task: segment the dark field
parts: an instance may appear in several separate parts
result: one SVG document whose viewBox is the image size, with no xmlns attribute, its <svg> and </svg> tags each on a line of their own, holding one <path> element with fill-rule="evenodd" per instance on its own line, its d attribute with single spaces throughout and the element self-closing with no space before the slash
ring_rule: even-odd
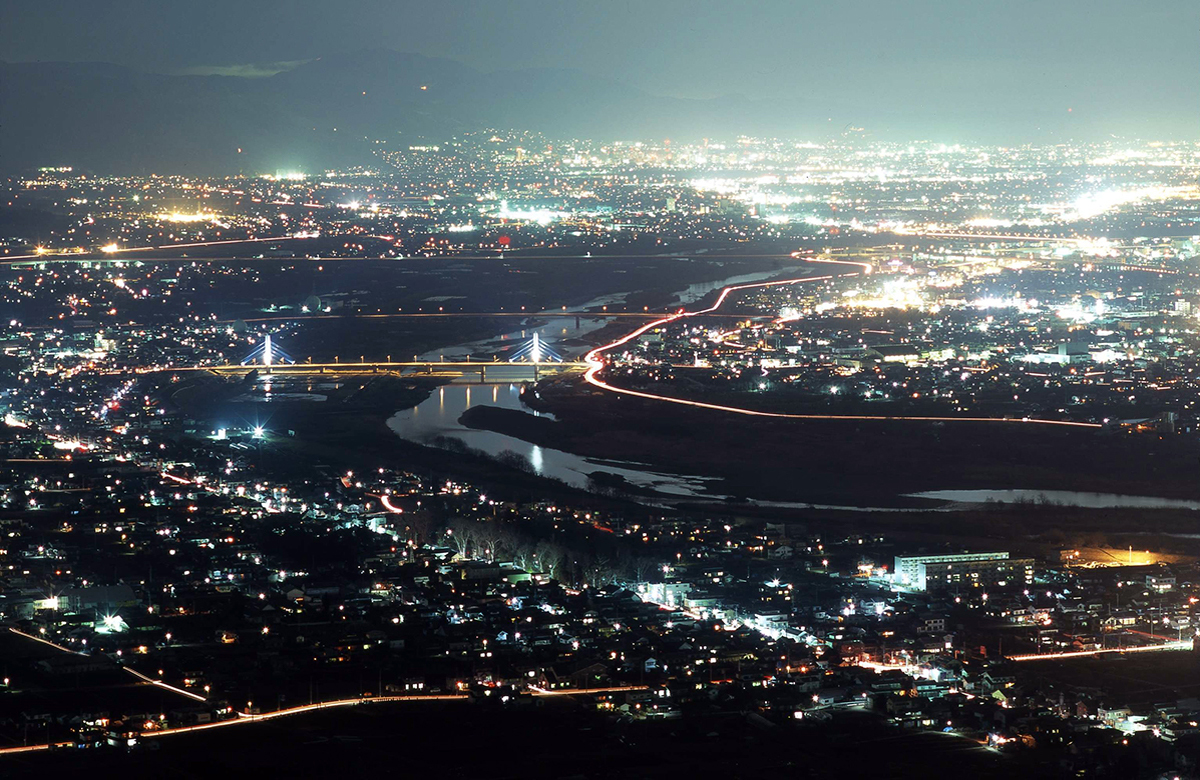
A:
<svg viewBox="0 0 1200 780">
<path fill-rule="evenodd" d="M 73 734 L 67 725 L 51 722 L 44 725 L 30 725 L 27 729 L 18 725 L 25 715 L 49 714 L 68 717 L 109 712 L 141 712 L 158 714 L 191 703 L 188 699 L 140 681 L 111 663 L 108 669 L 80 673 L 46 674 L 36 666 L 39 661 L 67 656 L 61 651 L 2 629 L 0 633 L 0 668 L 12 683 L 7 690 L 0 689 L 0 747 L 23 744 L 27 740 L 32 744 L 71 739 Z M 0 777 L 5 777 L 7 759 L 0 758 Z"/>
<path fill-rule="evenodd" d="M 193 307 L 205 306 L 229 318 L 295 314 L 308 296 L 316 295 L 337 314 L 444 313 L 471 312 L 533 312 L 581 305 L 594 297 L 619 292 L 631 293 L 625 303 L 634 310 L 664 308 L 674 299 L 668 294 L 694 283 L 720 280 L 733 275 L 776 270 L 797 265 L 780 246 L 765 249 L 766 256 L 700 254 L 694 258 L 667 256 L 611 256 L 556 258 L 518 256 L 479 258 L 424 258 L 400 260 L 309 260 L 213 261 L 217 267 L 229 266 L 226 272 L 198 276 L 198 287 L 191 297 Z M 264 311 L 272 305 L 292 308 L 286 311 Z M 621 310 L 621 305 L 611 305 L 610 310 Z"/>
<path fill-rule="evenodd" d="M 1189 698 L 1200 696 L 1200 655 L 1194 652 L 1181 651 L 1143 654 L 1101 656 L 1097 658 L 1078 658 L 1060 661 L 1045 661 L 1025 662 L 1020 671 L 1024 674 L 1033 675 L 1048 683 L 1100 691 L 1112 701 L 1145 704 Z"/>
<path fill-rule="evenodd" d="M 542 383 L 540 408 L 553 413 L 561 421 L 553 426 L 530 427 L 527 435 L 536 443 L 599 458 L 633 459 L 675 472 L 721 476 L 725 483 L 715 489 L 735 496 L 861 506 L 905 504 L 897 495 L 926 490 L 962 488 L 1009 488 L 1089 491 L 1184 498 L 1200 497 L 1200 445 L 1182 436 L 1133 435 L 1010 423 L 932 423 L 905 421 L 766 420 L 598 392 L 574 378 Z M 505 421 L 506 433 L 514 433 L 512 420 Z"/>
</svg>

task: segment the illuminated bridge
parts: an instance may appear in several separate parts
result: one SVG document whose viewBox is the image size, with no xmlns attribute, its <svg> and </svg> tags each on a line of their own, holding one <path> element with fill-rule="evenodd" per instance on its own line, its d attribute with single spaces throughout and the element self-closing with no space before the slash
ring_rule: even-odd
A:
<svg viewBox="0 0 1200 780">
<path fill-rule="evenodd" d="M 273 343 L 272 336 L 268 333 L 261 343 L 241 361 L 241 365 L 262 365 L 268 367 L 283 364 L 295 364 L 295 360 L 279 346 Z"/>
<path fill-rule="evenodd" d="M 567 361 L 516 362 L 502 361 L 413 361 L 371 362 L 307 363 L 276 364 L 267 366 L 260 364 L 230 364 L 159 369 L 164 372 L 205 371 L 221 374 L 245 374 L 252 370 L 279 376 L 323 374 L 334 375 L 349 375 L 393 373 L 401 375 L 419 375 L 448 377 L 477 376 L 479 382 L 496 381 L 519 381 L 536 380 L 543 376 L 585 371 L 587 363 Z"/>
<path fill-rule="evenodd" d="M 510 355 L 507 360 L 473 361 L 469 359 L 458 361 L 391 361 L 377 361 L 341 362 L 337 357 L 333 363 L 297 362 L 268 334 L 240 363 L 163 369 L 163 371 L 205 371 L 221 374 L 244 374 L 253 371 L 282 376 L 292 375 L 331 374 L 345 375 L 391 373 L 412 375 L 417 374 L 446 377 L 478 376 L 478 381 L 523 381 L 540 379 L 544 375 L 586 370 L 587 363 L 567 361 L 536 333 L 533 337 Z"/>
<path fill-rule="evenodd" d="M 563 358 L 549 345 L 542 341 L 539 334 L 535 332 L 530 340 L 511 354 L 508 363 L 531 363 L 535 364 L 548 363 L 563 363 Z"/>
</svg>

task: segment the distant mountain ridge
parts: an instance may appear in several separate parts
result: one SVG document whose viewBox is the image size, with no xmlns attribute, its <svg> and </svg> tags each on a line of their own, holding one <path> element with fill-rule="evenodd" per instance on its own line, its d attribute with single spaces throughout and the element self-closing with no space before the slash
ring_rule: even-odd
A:
<svg viewBox="0 0 1200 780">
<path fill-rule="evenodd" d="M 407 136 L 439 137 L 489 127 L 539 131 L 551 137 L 618 139 L 727 137 L 741 132 L 798 135 L 830 131 L 823 113 L 814 116 L 797 101 L 767 104 L 736 97 L 695 100 L 662 97 L 575 70 L 534 69 L 483 73 L 455 61 L 389 51 L 372 50 L 315 59 L 269 77 L 160 75 L 102 63 L 0 63 L 0 170 L 10 173 L 47 165 L 70 165 L 103 173 L 250 173 L 289 169 L 315 170 L 371 161 L 376 138 L 395 143 Z"/>
</svg>

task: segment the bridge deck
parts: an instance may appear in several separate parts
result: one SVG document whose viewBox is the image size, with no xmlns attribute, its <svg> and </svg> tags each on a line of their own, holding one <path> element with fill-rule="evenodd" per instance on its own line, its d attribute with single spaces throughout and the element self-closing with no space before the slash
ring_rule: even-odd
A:
<svg viewBox="0 0 1200 780">
<path fill-rule="evenodd" d="M 278 374 L 339 373 L 416 370 L 428 372 L 438 371 L 462 373 L 485 372 L 489 369 L 530 369 L 545 373 L 583 371 L 589 366 L 583 362 L 534 362 L 432 361 L 407 362 L 320 363 L 283 363 L 266 366 L 260 363 L 177 367 L 160 369 L 165 372 L 192 371 L 209 371 L 219 373 L 246 372 L 253 370 Z"/>
</svg>

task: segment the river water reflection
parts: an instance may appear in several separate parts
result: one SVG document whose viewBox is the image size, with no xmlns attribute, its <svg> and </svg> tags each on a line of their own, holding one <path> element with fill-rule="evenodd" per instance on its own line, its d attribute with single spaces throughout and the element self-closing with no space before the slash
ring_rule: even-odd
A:
<svg viewBox="0 0 1200 780">
<path fill-rule="evenodd" d="M 704 485 L 712 480 L 705 478 L 664 474 L 638 468 L 638 464 L 594 460 L 527 442 L 518 438 L 495 432 L 468 428 L 459 423 L 458 419 L 467 408 L 480 405 L 519 410 L 538 416 L 548 416 L 528 409 L 521 401 L 521 386 L 515 383 L 489 383 L 485 384 L 452 384 L 441 386 L 416 407 L 399 411 L 388 420 L 388 427 L 402 438 L 422 444 L 437 446 L 439 437 L 456 440 L 494 457 L 506 451 L 513 452 L 528 460 L 536 474 L 557 479 L 576 487 L 586 488 L 589 473 L 600 471 L 621 475 L 630 483 L 671 496 L 712 496 L 704 492 Z"/>
<path fill-rule="evenodd" d="M 453 361 L 471 356 L 490 357 L 514 345 L 522 344 L 537 333 L 543 342 L 549 345 L 564 358 L 575 359 L 590 348 L 577 340 L 609 323 L 611 319 L 589 318 L 585 315 L 556 316 L 551 312 L 529 315 L 540 323 L 534 327 L 523 327 L 495 337 L 434 349 L 417 356 L 422 361 Z M 730 285 L 768 280 L 787 272 L 796 273 L 796 266 L 787 268 L 732 276 L 721 280 L 692 284 L 674 294 L 682 306 L 694 303 L 714 291 Z M 579 311 L 620 304 L 629 293 L 614 293 L 595 298 L 573 308 Z"/>
<path fill-rule="evenodd" d="M 398 412 L 388 420 L 388 427 L 403 439 L 434 446 L 455 440 L 494 457 L 509 450 L 528 460 L 537 474 L 561 480 L 575 487 L 587 488 L 588 474 L 598 471 L 621 475 L 631 484 L 657 491 L 664 496 L 719 499 L 724 497 L 706 491 L 706 486 L 714 482 L 712 478 L 661 473 L 641 468 L 635 463 L 594 460 L 563 451 L 539 446 L 505 434 L 468 428 L 457 422 L 463 412 L 475 405 L 487 405 L 539 414 L 522 405 L 518 383 L 497 382 L 485 384 L 450 384 L 441 387 L 418 406 Z M 583 315 L 556 316 L 548 313 L 530 315 L 539 319 L 537 327 L 524 327 L 492 338 L 436 349 L 421 355 L 420 360 L 453 360 L 498 353 L 504 348 L 525 342 L 535 333 L 564 358 L 576 359 L 589 348 L 580 338 L 608 324 L 608 319 L 590 319 Z M 688 305 L 725 286 L 767 280 L 811 266 L 796 265 L 769 271 L 737 275 L 718 280 L 693 284 L 675 293 L 681 305 Z M 577 310 L 596 309 L 608 305 L 619 305 L 629 293 L 613 293 L 601 296 L 573 308 Z M 488 371 L 490 379 L 503 380 L 504 369 L 499 368 Z"/>
<path fill-rule="evenodd" d="M 440 387 L 418 406 L 396 412 L 388 421 L 388 427 L 403 439 L 438 447 L 438 437 L 455 440 L 494 457 L 508 450 L 525 458 L 537 474 L 558 479 L 575 487 L 588 488 L 588 474 L 599 471 L 620 475 L 633 485 L 654 490 L 664 498 L 722 500 L 726 496 L 706 490 L 715 480 L 711 478 L 655 472 L 635 463 L 603 461 L 537 445 L 506 434 L 468 428 L 457 421 L 469 407 L 481 405 L 518 410 L 540 417 L 554 417 L 528 409 L 521 400 L 521 385 L 517 383 L 489 383 L 485 384 L 451 384 Z M 1078 492 L 1074 491 L 1002 490 L 941 490 L 907 494 L 910 498 L 920 498 L 943 503 L 936 505 L 894 507 L 814 504 L 782 501 L 752 501 L 747 503 L 766 507 L 894 513 L 957 511 L 964 504 L 982 504 L 990 500 L 998 505 L 1023 502 L 1094 508 L 1118 507 L 1200 509 L 1200 502 L 1156 497 Z"/>
<path fill-rule="evenodd" d="M 450 384 L 441 387 L 418 406 L 396 412 L 386 424 L 403 439 L 434 446 L 452 439 L 494 457 L 510 450 L 526 459 L 538 475 L 555 478 L 575 487 L 588 488 L 588 474 L 598 471 L 621 475 L 631 484 L 657 491 L 664 498 L 721 500 L 727 497 L 711 491 L 715 478 L 657 473 L 636 463 L 602 461 L 536 445 L 513 436 L 468 428 L 457 421 L 470 406 L 484 405 L 519 410 L 542 417 L 521 402 L 521 384 L 505 381 L 505 369 L 489 369 L 490 384 Z M 955 511 L 960 504 L 1032 502 L 1087 507 L 1200 508 L 1200 502 L 1149 497 L 1060 491 L 1008 490 L 939 490 L 907 495 L 937 503 L 933 505 L 892 507 L 823 505 L 778 501 L 749 501 L 760 506 L 879 512 Z M 579 338 L 604 326 L 609 320 L 547 314 L 531 314 L 531 318 L 540 318 L 538 327 L 521 328 L 493 338 L 437 349 L 420 356 L 424 360 L 449 360 L 481 354 L 530 339 L 535 332 L 566 359 L 577 359 L 588 347 Z M 798 270 L 792 267 L 691 285 L 675 294 L 683 304 L 691 304 L 714 291 L 730 285 L 769 280 Z M 629 293 L 611 293 L 574 308 L 580 310 L 620 304 Z"/>
</svg>

